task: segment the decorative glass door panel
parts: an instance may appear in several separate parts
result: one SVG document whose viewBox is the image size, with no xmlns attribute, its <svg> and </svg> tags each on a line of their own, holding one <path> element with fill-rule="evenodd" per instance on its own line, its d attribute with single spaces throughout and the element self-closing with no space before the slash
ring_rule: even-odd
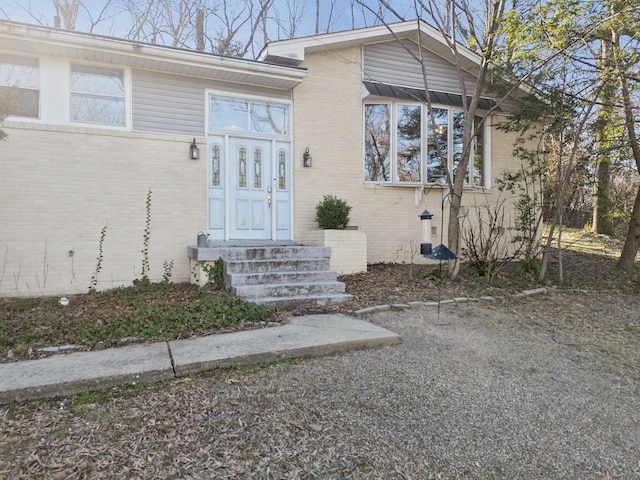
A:
<svg viewBox="0 0 640 480">
<path fill-rule="evenodd" d="M 224 137 L 209 137 L 207 145 L 207 167 L 208 215 L 208 232 L 211 239 L 218 240 L 224 240 L 225 214 L 224 187 L 225 165 L 225 160 Z"/>
<path fill-rule="evenodd" d="M 274 179 L 276 196 L 275 199 L 275 217 L 276 239 L 280 240 L 289 239 L 291 228 L 291 201 L 292 168 L 290 156 L 290 148 L 288 143 L 280 142 L 276 142 L 275 169 L 275 174 Z"/>
</svg>

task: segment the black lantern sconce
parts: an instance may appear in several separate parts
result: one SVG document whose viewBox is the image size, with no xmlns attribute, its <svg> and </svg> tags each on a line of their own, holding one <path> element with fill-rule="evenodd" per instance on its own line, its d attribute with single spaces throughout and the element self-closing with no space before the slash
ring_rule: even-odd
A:
<svg viewBox="0 0 640 480">
<path fill-rule="evenodd" d="M 432 214 L 425 209 L 425 210 L 420 216 L 422 228 L 422 242 L 420 245 L 420 254 L 424 256 L 430 255 L 432 252 L 432 236 L 431 219 L 433 218 Z"/>
<path fill-rule="evenodd" d="M 310 168 L 311 166 L 312 160 L 311 156 L 309 152 L 309 149 L 308 146 L 303 154 L 303 166 L 307 168 Z"/>
<path fill-rule="evenodd" d="M 197 146 L 195 138 L 193 138 L 193 140 L 191 144 L 190 143 L 189 153 L 189 157 L 190 159 L 195 160 L 199 159 L 200 155 L 200 151 L 198 146 Z"/>
</svg>

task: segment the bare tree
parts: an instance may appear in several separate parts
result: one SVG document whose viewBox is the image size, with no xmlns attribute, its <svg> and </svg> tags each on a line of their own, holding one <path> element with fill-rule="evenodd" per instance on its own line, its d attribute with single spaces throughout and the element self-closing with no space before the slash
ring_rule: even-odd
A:
<svg viewBox="0 0 640 480">
<path fill-rule="evenodd" d="M 99 25 L 101 25 L 113 15 L 113 0 L 107 0 L 100 4 L 100 9 L 95 9 L 89 8 L 87 0 L 51 0 L 50 4 L 54 9 L 53 18 L 49 12 L 45 12 L 46 5 L 42 3 L 40 11 L 31 1 L 17 0 L 13 0 L 13 3 L 1 8 L 0 11 L 5 18 L 11 19 L 13 15 L 9 13 L 8 7 L 13 6 L 33 20 L 34 23 L 41 25 L 52 25 L 57 28 L 63 28 L 67 30 L 78 30 L 80 21 L 82 21 L 82 30 L 92 33 Z M 83 24 L 86 20 L 87 24 Z"/>
<path fill-rule="evenodd" d="M 250 0 L 244 3 L 232 5 L 228 2 L 223 1 L 219 8 L 212 10 L 211 14 L 217 19 L 218 27 L 216 33 L 210 39 L 214 53 L 226 55 L 245 56 L 253 46 L 255 36 L 273 4 L 274 0 L 260 0 L 256 2 Z"/>
<path fill-rule="evenodd" d="M 628 75 L 631 69 L 637 67 L 639 50 L 636 45 L 632 54 L 626 54 L 620 46 L 619 32 L 615 32 L 613 37 L 614 41 L 613 56 L 621 88 L 625 121 L 629 144 L 638 170 L 640 172 L 640 140 L 636 131 L 637 111 L 632 98 L 632 90 L 629 77 L 636 77 L 632 74 Z M 632 271 L 640 244 L 640 186 L 635 196 L 633 211 L 624 246 L 617 264 L 618 268 L 630 272 Z M 638 27 L 637 22 L 635 32 Z"/>
<path fill-rule="evenodd" d="M 196 36 L 196 13 L 201 0 L 120 0 L 124 10 L 129 13 L 131 20 L 131 26 L 127 36 L 131 40 L 162 44 L 178 47 L 192 47 L 197 43 Z"/>
<path fill-rule="evenodd" d="M 473 150 L 474 138 L 483 126 L 487 114 L 479 116 L 480 122 L 469 121 L 478 116 L 478 106 L 482 95 L 486 94 L 490 65 L 498 47 L 497 41 L 500 23 L 505 9 L 505 0 L 485 1 L 482 19 L 478 17 L 474 6 L 464 0 L 457 2 L 450 0 L 439 2 L 435 0 L 413 0 L 412 5 L 414 18 L 428 18 L 441 35 L 441 39 L 452 53 L 452 60 L 457 71 L 462 101 L 462 109 L 465 120 L 462 133 L 463 145 L 461 156 L 457 166 L 457 172 L 466 172 Z M 444 162 L 450 201 L 449 206 L 448 246 L 455 253 L 459 253 L 461 237 L 461 227 L 458 215 L 460 210 L 465 178 L 465 174 L 457 175 L 449 170 Z M 372 7 L 367 0 L 356 0 L 358 4 L 367 9 L 381 22 L 388 25 L 387 16 L 404 21 L 403 15 L 386 0 L 377 0 Z M 473 91 L 469 92 L 465 81 L 466 72 L 462 63 L 464 43 L 468 44 L 478 55 L 478 65 L 474 73 L 476 79 Z M 407 50 L 421 66 L 424 82 L 425 92 L 429 92 L 428 68 L 421 47 L 417 55 Z M 431 123 L 435 130 L 436 121 L 428 93 L 426 102 Z M 453 279 L 457 274 L 459 262 L 452 262 L 449 266 L 449 274 Z M 422 46 L 422 38 L 417 42 Z M 438 152 L 443 159 L 442 152 Z"/>
<path fill-rule="evenodd" d="M 320 27 L 321 23 L 321 15 L 320 0 L 316 0 L 315 19 L 315 35 L 318 35 L 322 33 L 328 33 L 333 30 L 332 25 L 334 18 L 333 16 L 337 0 L 324 1 L 323 4 L 326 9 L 326 18 L 327 16 L 326 28 L 322 32 Z"/>
<path fill-rule="evenodd" d="M 293 38 L 297 36 L 300 28 L 307 14 L 307 3 L 303 0 L 285 0 L 274 5 L 273 12 L 271 19 L 276 26 L 276 34 L 277 38 Z M 267 32 L 266 21 L 262 31 Z"/>
<path fill-rule="evenodd" d="M 53 0 L 57 18 L 61 20 L 63 28 L 67 30 L 75 30 L 76 26 L 76 21 L 78 16 L 78 12 L 81 4 L 81 0 Z"/>
</svg>

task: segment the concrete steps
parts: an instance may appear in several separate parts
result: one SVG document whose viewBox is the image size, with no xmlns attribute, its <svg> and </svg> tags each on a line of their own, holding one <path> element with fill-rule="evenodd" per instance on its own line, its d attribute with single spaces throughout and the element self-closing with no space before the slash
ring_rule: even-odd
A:
<svg viewBox="0 0 640 480">
<path fill-rule="evenodd" d="M 329 269 L 331 251 L 329 247 L 291 245 L 276 245 L 274 246 L 222 246 L 210 248 L 198 248 L 195 257 L 200 261 L 214 261 L 222 257 L 224 281 L 232 293 L 258 304 L 284 308 L 289 308 L 305 305 L 327 305 L 340 303 L 352 297 L 345 293 L 345 284 L 337 281 L 337 274 Z"/>
</svg>

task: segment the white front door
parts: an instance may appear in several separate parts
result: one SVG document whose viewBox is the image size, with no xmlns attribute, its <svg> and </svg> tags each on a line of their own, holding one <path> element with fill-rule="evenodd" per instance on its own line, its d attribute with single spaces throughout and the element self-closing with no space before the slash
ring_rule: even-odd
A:
<svg viewBox="0 0 640 480">
<path fill-rule="evenodd" d="M 229 187 L 229 240 L 250 239 L 265 240 L 272 239 L 272 216 L 273 200 L 272 161 L 271 142 L 267 140 L 261 140 L 230 137 L 228 149 Z"/>
<path fill-rule="evenodd" d="M 207 148 L 208 164 L 208 232 L 212 240 L 291 240 L 291 164 L 289 156 L 290 147 L 288 142 L 247 137 L 225 136 L 209 136 Z"/>
</svg>

